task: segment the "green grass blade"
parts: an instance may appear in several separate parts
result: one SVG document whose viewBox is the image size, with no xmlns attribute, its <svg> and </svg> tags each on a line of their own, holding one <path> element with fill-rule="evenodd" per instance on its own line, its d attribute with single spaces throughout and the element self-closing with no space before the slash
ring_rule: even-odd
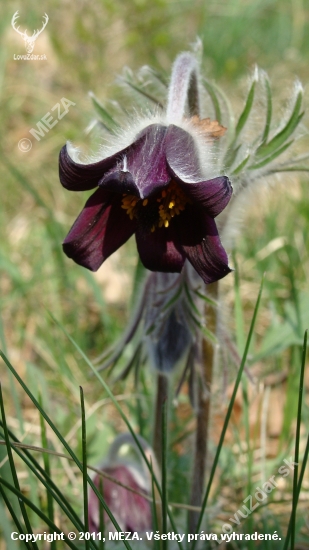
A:
<svg viewBox="0 0 309 550">
<path fill-rule="evenodd" d="M 104 550 L 105 546 L 105 527 L 104 514 L 104 510 L 102 505 L 99 501 L 99 526 L 101 535 L 101 539 L 99 541 L 99 548 L 100 550 Z M 99 481 L 99 486 L 100 492 L 103 496 L 103 479 L 101 475 Z"/>
<path fill-rule="evenodd" d="M 0 478 L 0 484 L 4 485 L 8 489 L 17 496 L 20 501 L 25 505 L 25 504 L 39 517 L 55 532 L 58 534 L 62 534 L 62 532 L 54 523 L 50 521 L 48 517 L 37 507 L 19 490 L 4 480 L 4 479 Z M 63 539 L 69 547 L 73 550 L 78 550 L 74 543 L 64 535 Z M 36 543 L 32 542 L 32 546 L 37 546 Z"/>
<path fill-rule="evenodd" d="M 105 390 L 131 434 L 134 441 L 150 473 L 152 473 L 155 484 L 161 498 L 162 500 L 162 493 L 160 485 L 155 475 L 152 471 L 151 465 L 145 454 L 145 453 L 129 421 L 123 412 L 122 409 L 104 380 L 86 355 L 72 337 L 68 333 L 64 327 L 50 314 L 54 321 L 67 337 L 86 363 L 90 368 Z M 167 512 L 171 525 L 175 532 L 178 532 L 171 513 L 168 507 Z M 180 550 L 183 548 L 181 543 L 177 541 Z M 95 492 L 98 497 L 98 492 L 95 487 Z M 90 479 L 92 489 L 94 485 Z M 0 350 L 0 354 L 3 358 L 4 356 Z M 102 503 L 105 506 L 103 499 L 101 498 Z M 124 541 L 125 544 L 128 541 Z M 88 482 L 89 484 L 89 477 Z"/>
<path fill-rule="evenodd" d="M 42 484 L 46 489 L 46 490 L 57 503 L 61 509 L 75 527 L 78 533 L 80 531 L 85 531 L 84 524 L 57 487 L 50 478 L 48 481 L 44 478 L 44 471 L 31 455 L 28 453 L 33 460 L 37 464 L 37 468 L 22 454 L 28 451 L 25 449 L 20 450 L 16 447 L 14 449 L 17 455 L 18 454 L 28 467 Z M 97 544 L 91 539 L 90 543 L 93 549 L 97 550 Z M 38 472 L 41 470 L 42 475 Z M 14 442 L 10 445 L 14 446 Z M 0 431 L 0 435 L 2 438 L 2 435 Z"/>
<path fill-rule="evenodd" d="M 83 473 L 82 471 L 83 477 L 83 490 L 84 510 L 84 514 L 85 532 L 89 532 L 88 504 L 88 496 L 87 473 L 87 448 L 86 425 L 85 412 L 84 395 L 82 387 L 80 385 L 80 395 L 81 409 L 82 431 L 82 455 Z M 85 549 L 89 550 L 89 540 L 85 540 Z"/>
<path fill-rule="evenodd" d="M 162 532 L 167 534 L 167 519 L 168 517 L 167 512 L 168 506 L 167 483 L 167 400 L 165 400 L 162 405 L 163 410 L 162 411 Z M 162 544 L 162 550 L 168 550 L 168 541 L 163 539 Z"/>
<path fill-rule="evenodd" d="M 284 550 L 287 550 L 290 537 L 291 539 L 291 549 L 293 550 L 295 545 L 295 534 L 296 512 L 300 488 L 298 492 L 298 472 L 299 454 L 300 434 L 302 410 L 302 405 L 304 385 L 304 378 L 306 359 L 308 330 L 305 330 L 302 354 L 302 360 L 299 385 L 299 393 L 297 417 L 294 459 L 295 465 L 293 475 L 293 493 L 292 510 L 285 543 Z"/>
<path fill-rule="evenodd" d="M 71 448 L 67 443 L 59 431 L 46 413 L 42 408 L 31 392 L 1 350 L 0 355 L 7 366 L 11 371 L 33 403 L 42 415 L 56 435 L 64 447 L 68 452 L 81 472 L 83 471 L 83 466 Z M 94 484 L 91 478 L 88 475 L 88 483 L 102 504 L 113 524 L 116 528 L 118 532 L 122 530 L 121 529 L 117 522 L 112 513 L 106 504 L 102 496 Z M 128 550 L 132 550 L 130 545 L 127 540 L 122 541 Z M 118 404 L 117 402 L 113 397 L 113 400 Z M 109 389 L 110 396 L 112 394 Z M 94 373 L 95 370 L 93 366 Z"/>
<path fill-rule="evenodd" d="M 46 494 L 47 500 L 47 513 L 50 521 L 54 522 L 54 514 L 53 499 L 50 490 L 47 490 Z M 48 449 L 48 444 L 45 425 L 43 417 L 40 414 L 40 421 L 41 435 L 42 447 Z M 43 462 L 46 473 L 49 479 L 51 477 L 50 462 L 48 453 L 43 453 Z M 51 541 L 51 550 L 56 550 L 56 541 Z M 42 400 L 41 393 L 39 393 L 39 402 L 42 407 Z"/>
<path fill-rule="evenodd" d="M 307 464 L 309 453 L 309 436 L 308 434 L 304 455 L 302 466 L 300 473 L 298 482 L 297 487 L 297 501 L 298 501 L 301 489 L 304 476 Z M 291 517 L 290 518 L 285 543 L 283 549 L 283 550 L 287 550 L 288 548 L 289 542 L 291 535 L 291 530 L 292 526 Z"/>
<path fill-rule="evenodd" d="M 25 534 L 17 516 L 16 515 L 14 510 L 4 490 L 0 483 L 0 493 L 7 508 L 14 522 L 16 527 L 18 530 L 19 534 Z M 23 540 L 23 544 L 30 550 L 32 548 L 31 547 L 28 542 L 24 541 Z M 14 540 L 14 547 L 16 543 Z"/>
<path fill-rule="evenodd" d="M 83 524 L 81 520 L 59 489 L 38 462 L 34 458 L 28 450 L 15 447 L 15 451 L 44 486 L 47 491 L 51 492 L 53 498 L 68 517 L 77 530 L 83 530 Z M 15 442 L 19 443 L 19 440 L 8 430 L 11 438 Z M 0 437 L 4 436 L 0 431 Z M 10 445 L 14 445 L 13 441 Z M 2 425 L 1 421 L 0 425 Z"/>
<path fill-rule="evenodd" d="M 19 482 L 16 470 L 8 431 L 4 406 L 2 391 L 2 386 L 0 382 L 0 407 L 2 418 L 4 434 L 10 467 L 14 485 L 17 491 L 20 492 Z M 19 504 L 27 532 L 28 534 L 33 534 L 31 525 L 26 508 L 23 501 L 19 500 Z M 32 543 L 33 547 L 37 550 L 39 549 L 36 543 Z"/>
<path fill-rule="evenodd" d="M 214 477 L 226 432 L 231 415 L 237 391 L 239 386 L 249 350 L 254 328 L 260 303 L 264 281 L 264 277 L 263 277 L 253 315 L 247 339 L 245 348 L 240 367 L 238 372 L 233 391 L 229 404 L 223 427 L 214 460 L 204 498 L 196 530 L 197 534 L 200 530 L 201 524 L 206 507 L 211 487 Z M 194 550 L 197 541 L 193 541 L 191 550 Z"/>
</svg>

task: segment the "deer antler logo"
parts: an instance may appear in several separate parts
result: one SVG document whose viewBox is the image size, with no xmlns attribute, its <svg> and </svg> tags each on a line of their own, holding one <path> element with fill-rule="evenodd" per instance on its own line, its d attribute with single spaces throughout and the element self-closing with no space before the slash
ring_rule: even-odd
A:
<svg viewBox="0 0 309 550">
<path fill-rule="evenodd" d="M 13 28 L 16 32 L 22 36 L 25 42 L 25 45 L 27 53 L 32 53 L 34 48 L 35 42 L 40 33 L 43 31 L 47 24 L 49 19 L 48 14 L 47 16 L 46 12 L 43 18 L 43 26 L 41 30 L 37 30 L 33 32 L 32 36 L 28 36 L 27 31 L 27 29 L 23 32 L 19 30 L 19 25 L 17 28 L 16 26 L 16 22 L 19 16 L 17 11 L 16 11 L 13 16 L 11 22 Z"/>
</svg>

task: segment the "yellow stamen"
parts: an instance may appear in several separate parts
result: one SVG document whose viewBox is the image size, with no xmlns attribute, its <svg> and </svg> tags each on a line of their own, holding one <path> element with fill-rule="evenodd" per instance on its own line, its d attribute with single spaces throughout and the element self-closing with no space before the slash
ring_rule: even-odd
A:
<svg viewBox="0 0 309 550">
<path fill-rule="evenodd" d="M 162 190 L 161 195 L 161 203 L 159 207 L 159 227 L 168 227 L 171 219 L 176 215 L 179 215 L 185 208 L 186 204 L 190 203 L 191 201 L 185 194 L 179 185 L 175 181 L 171 181 L 171 182 L 166 188 Z"/>
<path fill-rule="evenodd" d="M 161 192 L 161 196 L 150 201 L 150 208 L 151 216 L 154 216 L 154 221 L 150 228 L 150 232 L 154 232 L 156 228 L 168 228 L 172 219 L 183 211 L 188 203 L 192 202 L 186 195 L 180 186 L 173 180 Z M 131 220 L 140 216 L 140 206 L 146 207 L 149 203 L 149 199 L 148 198 L 141 200 L 136 195 L 131 195 L 123 194 L 121 208 L 125 210 Z M 145 212 L 146 215 L 147 208 Z"/>
</svg>

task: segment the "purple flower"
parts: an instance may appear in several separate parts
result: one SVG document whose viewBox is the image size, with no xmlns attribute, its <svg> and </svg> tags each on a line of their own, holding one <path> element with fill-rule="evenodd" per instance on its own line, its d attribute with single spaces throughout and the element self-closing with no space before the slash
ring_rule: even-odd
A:
<svg viewBox="0 0 309 550">
<path fill-rule="evenodd" d="M 120 151 L 97 162 L 88 164 L 77 163 L 70 157 L 66 145 L 60 151 L 60 180 L 64 188 L 75 191 L 83 191 L 98 188 L 86 204 L 63 243 L 64 252 L 77 263 L 93 271 L 97 270 L 106 259 L 129 239 L 134 233 L 141 261 L 148 270 L 163 272 L 180 272 L 187 258 L 206 284 L 219 280 L 230 272 L 227 255 L 221 243 L 214 218 L 225 208 L 231 198 L 232 188 L 228 178 L 221 176 L 206 180 L 203 178 L 200 157 L 199 137 L 194 125 L 187 124 L 189 131 L 173 124 L 166 125 L 154 123 L 148 126 L 138 134 L 132 143 Z M 210 149 L 209 140 L 204 143 L 206 149 Z"/>
<path fill-rule="evenodd" d="M 117 484 L 107 478 L 104 478 L 98 474 L 94 477 L 94 482 L 97 488 L 103 487 L 103 496 L 106 503 L 123 532 L 143 532 L 152 528 L 152 517 L 151 504 L 148 499 Z M 139 471 L 129 464 L 118 464 L 114 466 L 107 466 L 102 468 L 102 472 L 114 478 L 120 483 L 140 493 L 145 492 L 145 487 Z M 89 496 L 88 506 L 89 526 L 90 532 L 100 532 L 99 500 L 91 489 Z M 106 531 L 114 531 L 114 527 L 105 512 L 104 515 L 104 522 L 106 527 Z M 150 491 L 146 492 L 150 497 Z"/>
<path fill-rule="evenodd" d="M 96 487 L 102 494 L 106 504 L 123 532 L 144 532 L 152 529 L 152 506 L 150 498 L 152 491 L 152 481 L 148 468 L 141 456 L 135 442 L 130 434 L 122 433 L 113 441 L 104 464 L 100 467 L 100 471 L 108 476 L 96 474 L 93 480 Z M 94 532 L 100 532 L 100 508 L 99 501 L 93 490 L 89 489 L 88 507 L 89 531 Z M 136 436 L 148 460 L 152 465 L 153 471 L 158 479 L 160 474 L 153 450 L 141 436 Z M 115 527 L 108 515 L 104 512 L 105 531 L 114 531 Z M 123 454 L 123 446 L 127 447 L 127 456 Z M 132 460 L 132 453 L 136 455 Z"/>
</svg>

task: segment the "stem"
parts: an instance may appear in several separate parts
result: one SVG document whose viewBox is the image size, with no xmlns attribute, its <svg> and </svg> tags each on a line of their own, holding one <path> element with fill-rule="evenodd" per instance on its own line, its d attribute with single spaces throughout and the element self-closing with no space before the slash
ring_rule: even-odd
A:
<svg viewBox="0 0 309 550">
<path fill-rule="evenodd" d="M 190 116 L 199 115 L 199 101 L 198 78 L 198 65 L 194 56 L 189 51 L 181 54 L 177 57 L 173 67 L 169 89 L 166 115 L 168 123 L 175 124 L 179 124 L 183 119 L 185 112 L 186 104 L 188 104 L 189 114 Z"/>
<path fill-rule="evenodd" d="M 195 453 L 193 465 L 193 475 L 190 504 L 197 507 L 201 507 L 204 489 L 208 447 L 208 437 L 210 413 L 210 403 L 212 376 L 215 357 L 215 347 L 213 343 L 203 338 L 202 347 L 202 382 L 199 386 L 198 401 L 198 406 L 195 443 Z M 208 330 L 215 334 L 217 327 L 217 308 L 208 304 L 205 307 L 205 316 Z M 189 511 L 189 533 L 195 533 L 199 517 L 199 512 L 195 511 Z M 217 300 L 218 294 L 218 281 L 207 286 L 207 293 L 212 299 Z"/>
<path fill-rule="evenodd" d="M 155 421 L 153 439 L 153 448 L 156 459 L 161 470 L 162 464 L 162 440 L 163 442 L 162 426 L 164 410 L 164 405 L 166 408 L 168 401 L 169 385 L 169 381 L 168 377 L 158 372 L 157 379 L 157 392 L 155 412 Z"/>
</svg>

